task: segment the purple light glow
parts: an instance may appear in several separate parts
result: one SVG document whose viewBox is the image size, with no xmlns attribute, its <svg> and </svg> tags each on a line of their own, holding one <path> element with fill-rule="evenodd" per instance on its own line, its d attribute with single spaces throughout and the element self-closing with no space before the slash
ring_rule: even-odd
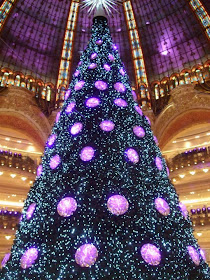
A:
<svg viewBox="0 0 210 280">
<path fill-rule="evenodd" d="M 111 69 L 111 68 L 108 64 L 104 64 L 103 68 L 107 71 L 110 71 Z"/>
<path fill-rule="evenodd" d="M 93 69 L 97 68 L 97 64 L 95 63 L 91 63 L 88 68 L 89 69 Z"/>
<path fill-rule="evenodd" d="M 63 198 L 58 204 L 57 209 L 58 214 L 63 217 L 68 217 L 74 214 L 72 213 L 75 212 L 77 208 L 77 203 L 75 199 L 71 197 L 65 197 L 67 198 Z"/>
<path fill-rule="evenodd" d="M 86 106 L 90 108 L 94 108 L 98 106 L 100 104 L 100 100 L 99 99 L 95 97 L 90 97 L 92 98 L 87 99 L 85 105 L 86 103 Z"/>
<path fill-rule="evenodd" d="M 76 83 L 74 87 L 75 91 L 81 90 L 85 84 L 85 81 L 80 81 Z"/>
<path fill-rule="evenodd" d="M 80 131 L 81 133 L 81 131 L 83 128 L 83 124 L 79 122 L 77 123 L 76 123 L 71 127 L 70 132 L 72 135 L 77 135 Z"/>
<path fill-rule="evenodd" d="M 50 159 L 50 168 L 52 169 L 56 169 L 60 163 L 61 161 L 60 156 L 58 155 L 56 155 Z"/>
<path fill-rule="evenodd" d="M 71 90 L 69 88 L 66 92 L 65 96 L 65 100 L 67 100 L 69 97 L 71 93 Z"/>
<path fill-rule="evenodd" d="M 95 82 L 95 87 L 100 90 L 102 91 L 106 90 L 108 86 L 106 82 L 100 80 Z"/>
<path fill-rule="evenodd" d="M 112 48 L 115 52 L 118 48 L 114 43 L 112 46 Z"/>
<path fill-rule="evenodd" d="M 142 116 L 143 116 L 143 113 L 139 106 L 136 106 L 134 107 L 138 114 Z"/>
<path fill-rule="evenodd" d="M 113 62 L 115 59 L 113 55 L 111 54 L 109 54 L 108 57 L 111 62 Z"/>
<path fill-rule="evenodd" d="M 187 249 L 190 256 L 192 260 L 195 264 L 197 267 L 200 263 L 199 255 L 195 249 L 196 248 L 191 247 L 193 246 L 188 246 Z"/>
<path fill-rule="evenodd" d="M 126 73 L 124 69 L 122 67 L 119 71 L 122 76 L 125 76 Z"/>
<path fill-rule="evenodd" d="M 206 257 L 205 253 L 203 249 L 200 249 L 200 254 L 204 261 L 206 262 Z"/>
<path fill-rule="evenodd" d="M 117 215 L 117 216 L 122 215 L 128 211 L 129 205 L 128 201 L 127 200 L 124 196 L 118 195 L 114 195 L 110 197 L 107 202 L 107 206 L 109 210 L 112 214 Z"/>
<path fill-rule="evenodd" d="M 92 61 L 94 59 L 97 58 L 98 54 L 97 56 L 97 53 L 93 53 L 90 58 L 91 58 Z"/>
<path fill-rule="evenodd" d="M 78 265 L 82 267 L 89 267 L 95 264 L 96 260 L 98 256 L 98 252 L 96 247 L 92 244 L 85 244 L 81 246 L 77 249 L 77 250 L 75 254 L 75 260 Z"/>
<path fill-rule="evenodd" d="M 151 122 L 149 118 L 146 116 L 145 117 L 151 127 Z"/>
<path fill-rule="evenodd" d="M 29 268 L 34 264 L 38 257 L 38 249 L 33 247 L 31 248 L 26 251 L 25 252 L 22 256 L 20 262 L 21 267 L 24 269 Z"/>
<path fill-rule="evenodd" d="M 100 39 L 96 41 L 96 44 L 100 46 L 101 45 L 103 44 L 103 41 Z"/>
<path fill-rule="evenodd" d="M 65 111 L 68 115 L 69 114 L 72 113 L 76 105 L 76 103 L 75 102 L 71 102 L 67 107 Z"/>
<path fill-rule="evenodd" d="M 79 69 L 78 71 L 77 69 L 74 74 L 75 77 L 78 77 L 80 73 Z"/>
<path fill-rule="evenodd" d="M 155 266 L 159 265 L 161 261 L 161 257 L 160 250 L 155 246 L 151 244 L 147 243 L 141 247 L 141 255 L 145 262 L 153 266 Z"/>
<path fill-rule="evenodd" d="M 119 98 L 114 100 L 114 104 L 120 107 L 127 107 L 128 104 L 127 103 L 124 99 Z"/>
<path fill-rule="evenodd" d="M 130 161 L 133 163 L 138 163 L 139 161 L 139 156 L 136 150 L 135 150 L 131 148 L 130 148 L 125 151 L 125 155 L 128 159 Z"/>
<path fill-rule="evenodd" d="M 141 138 L 143 138 L 145 135 L 145 131 L 142 127 L 138 126 L 135 126 L 133 129 L 134 134 L 138 137 Z"/>
<path fill-rule="evenodd" d="M 155 160 L 156 167 L 157 167 L 160 172 L 163 168 L 162 164 L 162 160 L 158 157 L 156 157 Z"/>
<path fill-rule="evenodd" d="M 158 141 L 157 137 L 155 136 L 154 135 L 154 140 L 157 146 L 159 144 Z"/>
<path fill-rule="evenodd" d="M 31 219 L 33 215 L 36 208 L 36 203 L 32 203 L 28 208 L 26 214 L 26 216 L 27 220 Z"/>
<path fill-rule="evenodd" d="M 114 84 L 114 86 L 115 90 L 116 90 L 121 93 L 124 93 L 126 91 L 126 87 L 122 84 L 124 83 L 118 82 Z"/>
<path fill-rule="evenodd" d="M 81 66 L 82 65 L 82 61 L 81 60 L 78 64 L 78 66 Z"/>
<path fill-rule="evenodd" d="M 43 169 L 42 165 L 39 165 L 37 169 L 37 177 L 40 177 L 42 173 Z"/>
<path fill-rule="evenodd" d="M 109 132 L 113 130 L 115 126 L 115 125 L 112 121 L 106 120 L 105 120 L 101 122 L 100 127 L 103 131 Z"/>
<path fill-rule="evenodd" d="M 188 212 L 186 207 L 185 204 L 184 205 L 181 201 L 179 204 L 179 206 L 181 211 L 183 216 L 184 216 L 184 217 L 186 220 L 188 216 Z"/>
<path fill-rule="evenodd" d="M 158 212 L 164 216 L 165 216 L 169 215 L 170 211 L 170 208 L 168 204 L 164 199 L 160 198 L 156 198 L 155 201 L 155 207 Z"/>
<path fill-rule="evenodd" d="M 86 162 L 87 161 L 93 160 L 91 159 L 94 157 L 95 151 L 92 147 L 88 146 L 86 147 L 84 147 L 81 151 L 80 156 L 81 160 Z"/>
<path fill-rule="evenodd" d="M 135 92 L 135 91 L 132 90 L 132 94 L 134 101 L 137 101 L 137 96 Z"/>
<path fill-rule="evenodd" d="M 1 266 L 4 267 L 5 267 L 6 263 L 7 263 L 11 255 L 11 253 L 7 253 L 7 255 L 6 253 L 1 263 Z"/>
<path fill-rule="evenodd" d="M 52 147 L 55 141 L 57 136 L 55 135 L 57 134 L 53 134 L 48 138 L 47 145 L 48 147 Z"/>
<path fill-rule="evenodd" d="M 171 175 L 170 174 L 169 168 L 167 166 L 166 168 L 167 176 Z"/>
<path fill-rule="evenodd" d="M 61 114 L 59 111 L 56 116 L 56 124 L 58 122 Z"/>
</svg>

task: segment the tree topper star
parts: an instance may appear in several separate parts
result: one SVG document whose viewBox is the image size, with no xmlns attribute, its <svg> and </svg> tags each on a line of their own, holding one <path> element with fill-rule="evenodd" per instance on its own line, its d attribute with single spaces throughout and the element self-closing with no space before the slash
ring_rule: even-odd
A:
<svg viewBox="0 0 210 280">
<path fill-rule="evenodd" d="M 112 9 L 116 10 L 114 6 L 118 5 L 121 1 L 122 0 L 83 0 L 83 5 L 82 3 L 83 8 L 89 7 L 88 12 L 91 13 L 96 9 L 98 9 L 102 6 L 107 13 L 110 14 Z"/>
</svg>

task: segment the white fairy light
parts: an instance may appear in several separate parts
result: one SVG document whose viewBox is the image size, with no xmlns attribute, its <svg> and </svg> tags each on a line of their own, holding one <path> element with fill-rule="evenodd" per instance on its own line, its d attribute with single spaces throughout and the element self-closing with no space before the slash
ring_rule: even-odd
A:
<svg viewBox="0 0 210 280">
<path fill-rule="evenodd" d="M 83 8 L 89 7 L 88 12 L 91 13 L 96 9 L 100 9 L 101 5 L 103 7 L 108 14 L 110 14 L 112 9 L 116 10 L 114 6 L 118 5 L 121 1 L 122 0 L 83 0 L 82 7 L 83 5 Z"/>
</svg>

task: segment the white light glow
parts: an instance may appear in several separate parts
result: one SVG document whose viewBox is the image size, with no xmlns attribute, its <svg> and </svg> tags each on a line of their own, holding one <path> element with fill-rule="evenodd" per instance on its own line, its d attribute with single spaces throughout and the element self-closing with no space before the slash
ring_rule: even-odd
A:
<svg viewBox="0 0 210 280">
<path fill-rule="evenodd" d="M 91 13 L 96 9 L 100 8 L 100 6 L 104 6 L 103 7 L 108 14 L 110 14 L 112 9 L 115 10 L 116 10 L 114 6 L 115 6 L 121 2 L 120 0 L 83 0 L 83 5 L 82 3 L 83 8 L 89 7 L 88 12 Z"/>
<path fill-rule="evenodd" d="M 11 236 L 5 236 L 5 239 L 9 240 L 10 238 L 11 240 Z"/>
<path fill-rule="evenodd" d="M 207 173 L 209 170 L 210 169 L 205 168 L 204 167 L 203 172 Z"/>
<path fill-rule="evenodd" d="M 14 178 L 16 177 L 16 174 L 10 174 L 11 177 Z"/>
<path fill-rule="evenodd" d="M 18 202 L 4 201 L 0 201 L 0 205 L 2 206 L 2 205 L 4 206 L 8 206 L 21 207 L 21 209 L 24 205 L 24 203 L 22 202 Z"/>
<path fill-rule="evenodd" d="M 194 174 L 197 172 L 193 171 L 188 172 L 192 175 L 196 175 Z"/>
<path fill-rule="evenodd" d="M 185 174 L 180 174 L 179 176 L 180 178 L 184 178 L 185 176 Z"/>
</svg>

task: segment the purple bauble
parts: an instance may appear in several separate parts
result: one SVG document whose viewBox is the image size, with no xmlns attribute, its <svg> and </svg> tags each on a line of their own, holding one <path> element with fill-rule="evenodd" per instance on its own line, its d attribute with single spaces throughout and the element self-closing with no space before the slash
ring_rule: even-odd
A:
<svg viewBox="0 0 210 280">
<path fill-rule="evenodd" d="M 136 163 L 140 162 L 139 161 L 139 156 L 136 150 L 131 148 L 130 148 L 125 151 L 125 155 L 129 161 L 130 161 L 135 164 Z"/>
<path fill-rule="evenodd" d="M 200 249 L 200 254 L 204 261 L 206 262 L 206 257 L 205 253 L 203 249 Z"/>
<path fill-rule="evenodd" d="M 97 64 L 95 63 L 91 63 L 88 68 L 88 69 L 92 69 L 90 70 L 97 68 Z"/>
<path fill-rule="evenodd" d="M 187 219 L 188 215 L 188 211 L 186 206 L 184 206 L 186 205 L 181 202 L 179 204 L 179 206 L 181 211 L 183 216 L 184 216 L 185 219 Z"/>
<path fill-rule="evenodd" d="M 191 247 L 193 246 L 188 246 L 187 249 L 190 256 L 192 260 L 195 264 L 197 267 L 200 263 L 200 260 L 199 255 L 195 249 L 196 248 Z"/>
<path fill-rule="evenodd" d="M 118 48 L 114 43 L 112 46 L 112 48 L 115 52 Z"/>
<path fill-rule="evenodd" d="M 166 168 L 167 176 L 171 175 L 170 174 L 169 168 L 167 166 Z"/>
<path fill-rule="evenodd" d="M 143 116 L 143 113 L 139 106 L 136 106 L 134 107 L 138 114 L 142 116 Z"/>
<path fill-rule="evenodd" d="M 6 263 L 7 263 L 11 255 L 11 253 L 7 253 L 7 255 L 6 253 L 1 263 L 1 266 L 4 267 L 5 267 Z"/>
<path fill-rule="evenodd" d="M 81 131 L 83 128 L 83 124 L 79 122 L 77 123 L 76 123 L 70 128 L 70 132 L 72 135 L 76 135 L 81 132 Z"/>
<path fill-rule="evenodd" d="M 98 106 L 100 103 L 100 99 L 95 97 L 90 97 L 92 98 L 87 99 L 85 103 L 86 106 L 90 108 L 94 108 Z"/>
<path fill-rule="evenodd" d="M 77 250 L 75 254 L 75 260 L 78 265 L 82 267 L 89 267 L 95 264 L 96 260 L 98 256 L 98 252 L 96 247 L 92 244 L 85 244 L 81 246 L 77 249 Z"/>
<path fill-rule="evenodd" d="M 114 100 L 114 104 L 120 107 L 127 107 L 128 104 L 127 103 L 124 99 L 118 98 Z"/>
<path fill-rule="evenodd" d="M 108 57 L 111 62 L 113 62 L 115 59 L 113 55 L 111 54 L 109 54 Z"/>
<path fill-rule="evenodd" d="M 132 90 L 132 94 L 134 101 L 137 101 L 137 96 L 134 90 Z"/>
<path fill-rule="evenodd" d="M 98 55 L 96 54 L 98 53 L 93 53 L 90 58 L 92 59 L 90 60 L 96 59 Z"/>
<path fill-rule="evenodd" d="M 111 121 L 109 120 L 105 120 L 101 122 L 100 127 L 103 131 L 109 132 L 113 130 L 115 126 L 115 124 Z"/>
<path fill-rule="evenodd" d="M 155 159 L 156 168 L 157 167 L 159 171 L 160 169 L 160 172 L 163 168 L 162 162 L 161 158 L 157 157 Z"/>
<path fill-rule="evenodd" d="M 74 87 L 75 91 L 81 90 L 85 84 L 85 81 L 80 81 L 76 83 Z"/>
<path fill-rule="evenodd" d="M 161 260 L 161 254 L 159 249 L 155 246 L 151 244 L 147 243 L 148 244 L 144 244 L 141 248 L 141 255 L 145 262 L 153 266 L 156 266 L 160 264 Z"/>
<path fill-rule="evenodd" d="M 34 247 L 31 248 L 26 251 L 25 252 L 22 256 L 20 262 L 21 267 L 24 269 L 29 268 L 34 264 L 38 257 L 38 249 Z"/>
<path fill-rule="evenodd" d="M 76 105 L 76 103 L 75 102 L 71 102 L 67 107 L 65 111 L 67 113 L 65 114 L 69 114 L 72 113 Z"/>
<path fill-rule="evenodd" d="M 94 157 L 95 153 L 95 151 L 92 147 L 88 146 L 86 147 L 84 147 L 81 151 L 80 156 L 81 160 L 86 162 L 87 161 L 93 160 L 91 159 Z"/>
<path fill-rule="evenodd" d="M 107 206 L 109 210 L 112 214 L 117 215 L 117 216 L 125 214 L 128 210 L 129 206 L 129 204 L 127 200 L 124 196 L 118 195 L 114 195 L 110 197 L 107 202 Z"/>
<path fill-rule="evenodd" d="M 95 82 L 95 87 L 100 90 L 103 91 L 107 89 L 108 87 L 107 83 L 103 81 L 100 80 Z"/>
<path fill-rule="evenodd" d="M 76 211 L 77 207 L 77 203 L 75 199 L 71 197 L 65 197 L 67 198 L 63 198 L 58 204 L 57 209 L 58 214 L 63 217 L 68 217 L 72 215 Z"/>
<path fill-rule="evenodd" d="M 168 204 L 164 199 L 160 198 L 156 198 L 155 201 L 155 207 L 158 212 L 164 216 L 166 216 L 170 214 L 170 208 Z"/>
<path fill-rule="evenodd" d="M 121 93 L 124 93 L 126 90 L 126 88 L 123 83 L 119 82 L 115 83 L 114 86 L 115 90 L 116 90 Z"/>
<path fill-rule="evenodd" d="M 146 116 L 145 117 L 146 119 L 150 126 L 151 126 L 151 122 L 149 118 Z"/>
<path fill-rule="evenodd" d="M 71 89 L 68 89 L 66 92 L 65 97 L 65 99 L 66 101 L 69 97 L 71 93 Z"/>
<path fill-rule="evenodd" d="M 143 138 L 145 135 L 145 131 L 142 127 L 138 126 L 135 126 L 133 129 L 134 134 L 138 137 L 141 138 Z"/>
<path fill-rule="evenodd" d="M 74 74 L 75 77 L 78 77 L 80 73 L 79 69 L 78 71 L 77 69 Z"/>
<path fill-rule="evenodd" d="M 37 169 L 37 177 L 40 177 L 42 173 L 43 169 L 42 165 L 39 165 Z"/>
<path fill-rule="evenodd" d="M 154 140 L 157 146 L 159 144 L 158 141 L 157 137 L 155 136 L 154 135 Z"/>
<path fill-rule="evenodd" d="M 122 67 L 119 71 L 122 76 L 125 76 L 126 73 L 124 69 Z"/>
<path fill-rule="evenodd" d="M 61 161 L 60 156 L 58 155 L 53 156 L 50 160 L 50 168 L 52 169 L 56 169 L 57 168 Z"/>
<path fill-rule="evenodd" d="M 96 41 L 96 44 L 100 46 L 101 45 L 103 44 L 103 41 L 100 39 Z"/>
<path fill-rule="evenodd" d="M 26 214 L 26 216 L 27 220 L 31 219 L 33 215 L 36 208 L 36 203 L 32 203 L 28 208 Z"/>
<path fill-rule="evenodd" d="M 56 124 L 58 122 L 61 114 L 61 112 L 58 112 L 56 116 Z"/>
<path fill-rule="evenodd" d="M 53 134 L 48 138 L 47 145 L 47 146 L 51 148 L 53 145 L 55 141 L 57 136 L 55 135 L 57 134 Z"/>
<path fill-rule="evenodd" d="M 103 68 L 107 71 L 110 71 L 111 69 L 111 68 L 108 64 L 104 64 Z"/>
<path fill-rule="evenodd" d="M 81 60 L 78 64 L 78 66 L 81 66 L 82 65 L 82 61 Z"/>
</svg>

